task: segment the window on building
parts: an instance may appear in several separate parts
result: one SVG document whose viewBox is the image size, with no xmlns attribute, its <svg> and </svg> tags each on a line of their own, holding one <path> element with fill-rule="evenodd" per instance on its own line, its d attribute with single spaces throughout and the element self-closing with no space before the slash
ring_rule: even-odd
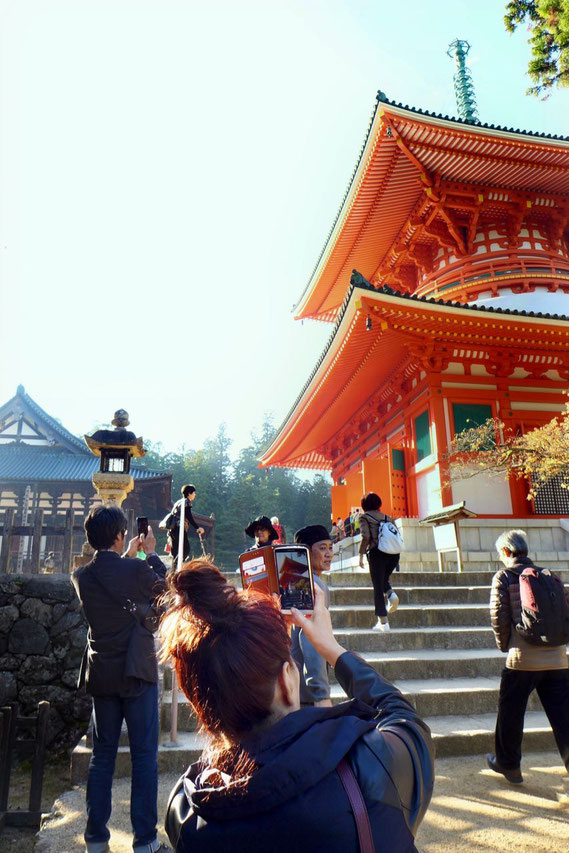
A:
<svg viewBox="0 0 569 853">
<path fill-rule="evenodd" d="M 489 419 L 493 417 L 492 406 L 485 404 L 469 404 L 455 403 L 452 404 L 455 434 L 457 435 L 466 430 L 474 428 L 483 424 Z"/>
<path fill-rule="evenodd" d="M 404 452 L 399 449 L 392 449 L 392 467 L 394 471 L 398 471 L 403 472 L 405 471 Z"/>
<path fill-rule="evenodd" d="M 430 433 L 429 414 L 427 410 L 415 418 L 415 437 L 417 453 L 417 462 L 419 462 L 432 453 Z"/>
</svg>

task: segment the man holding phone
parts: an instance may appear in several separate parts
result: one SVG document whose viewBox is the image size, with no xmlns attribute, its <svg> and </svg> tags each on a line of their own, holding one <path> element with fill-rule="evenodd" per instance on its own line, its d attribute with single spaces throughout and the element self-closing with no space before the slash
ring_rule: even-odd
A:
<svg viewBox="0 0 569 853">
<path fill-rule="evenodd" d="M 92 561 L 74 572 L 72 579 L 89 627 L 87 646 L 81 666 L 79 683 L 93 698 L 93 750 L 88 772 L 87 791 L 87 823 L 85 837 L 87 853 L 109 853 L 109 832 L 107 825 L 111 813 L 113 773 L 123 719 L 127 724 L 132 761 L 131 819 L 134 837 L 133 846 L 135 851 L 150 853 L 170 850 L 157 841 L 157 828 L 158 672 L 153 635 L 143 622 L 155 598 L 165 589 L 166 567 L 155 552 L 156 540 L 149 526 L 146 534 L 131 539 L 126 550 L 127 518 L 117 506 L 97 506 L 89 514 L 84 524 L 89 543 L 96 551 Z M 140 547 L 147 559 L 133 559 Z"/>
<path fill-rule="evenodd" d="M 291 635 L 291 652 L 300 673 L 300 700 L 302 705 L 331 706 L 329 681 L 326 661 L 317 651 L 305 635 L 302 629 L 293 624 Z M 328 530 L 322 525 L 309 525 L 297 531 L 294 537 L 295 543 L 304 545 L 309 548 L 314 581 L 325 593 L 325 605 L 329 607 L 329 589 L 321 578 L 321 573 L 330 569 L 333 553 L 333 545 Z"/>
</svg>

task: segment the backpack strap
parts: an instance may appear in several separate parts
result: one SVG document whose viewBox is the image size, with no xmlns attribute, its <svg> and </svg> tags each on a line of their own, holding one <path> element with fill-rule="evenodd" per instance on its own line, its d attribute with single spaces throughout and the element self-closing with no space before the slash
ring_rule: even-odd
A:
<svg viewBox="0 0 569 853">
<path fill-rule="evenodd" d="M 341 760 L 336 769 L 346 793 L 355 819 L 359 843 L 360 853 L 375 853 L 375 848 L 367 808 L 360 787 L 354 774 L 347 760 L 345 758 Z"/>
</svg>

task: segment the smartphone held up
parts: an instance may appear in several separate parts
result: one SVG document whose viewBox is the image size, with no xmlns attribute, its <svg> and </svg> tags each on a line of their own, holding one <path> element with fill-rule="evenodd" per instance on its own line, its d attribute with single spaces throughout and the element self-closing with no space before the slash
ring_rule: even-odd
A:
<svg viewBox="0 0 569 853">
<path fill-rule="evenodd" d="M 138 536 L 142 535 L 146 537 L 148 534 L 149 524 L 148 517 L 137 517 L 136 521 L 137 523 L 137 534 Z"/>
<path fill-rule="evenodd" d="M 282 612 L 288 615 L 293 607 L 304 612 L 314 610 L 314 582 L 309 549 L 302 545 L 268 545 L 240 554 L 239 561 L 243 589 L 251 588 L 267 595 L 275 594 L 279 596 Z"/>
</svg>

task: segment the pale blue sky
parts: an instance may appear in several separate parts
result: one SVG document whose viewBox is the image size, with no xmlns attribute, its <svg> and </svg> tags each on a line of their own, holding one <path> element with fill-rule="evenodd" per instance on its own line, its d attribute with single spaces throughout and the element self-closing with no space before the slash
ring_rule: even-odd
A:
<svg viewBox="0 0 569 853">
<path fill-rule="evenodd" d="M 392 99 L 429 110 L 455 114 L 451 61 L 445 54 L 450 40 L 467 37 L 481 121 L 569 135 L 569 91 L 557 92 L 544 102 L 526 96 L 527 33 L 506 34 L 502 20 L 504 4 L 495 0 L 398 3 L 367 0 L 249 0 L 201 3 L 184 0 L 0 0 L 0 403 L 12 396 L 18 383 L 70 429 L 79 434 L 124 406 L 136 431 L 170 449 L 199 446 L 224 419 L 238 449 L 270 409 L 280 424 L 307 378 L 331 331 L 327 324 L 293 322 L 291 310 L 303 290 L 322 247 L 355 164 L 379 87 Z"/>
</svg>

